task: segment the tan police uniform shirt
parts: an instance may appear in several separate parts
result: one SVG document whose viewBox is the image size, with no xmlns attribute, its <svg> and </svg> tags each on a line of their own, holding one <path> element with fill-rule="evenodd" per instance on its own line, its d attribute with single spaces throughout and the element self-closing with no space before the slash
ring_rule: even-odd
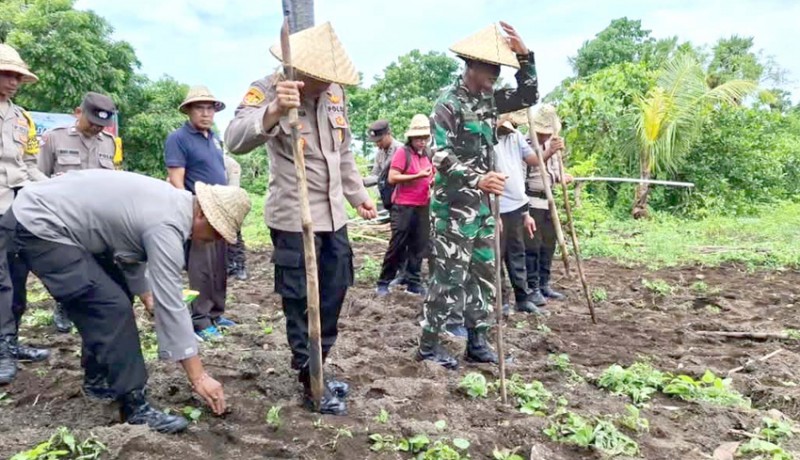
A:
<svg viewBox="0 0 800 460">
<path fill-rule="evenodd" d="M 79 132 L 76 125 L 55 128 L 46 132 L 42 137 L 41 150 L 38 159 L 38 168 L 49 177 L 75 170 L 94 169 L 114 169 L 114 157 L 116 150 L 116 144 L 113 136 L 103 131 L 95 136 L 87 137 Z"/>
<path fill-rule="evenodd" d="M 301 141 L 305 158 L 311 214 L 314 232 L 329 232 L 338 230 L 346 224 L 345 198 L 354 208 L 367 201 L 369 197 L 357 168 L 351 145 L 351 137 L 343 88 L 336 84 L 331 84 L 327 91 L 321 94 L 317 101 L 304 100 L 299 111 Z M 264 130 L 263 121 L 268 105 L 276 96 L 275 84 L 278 78 L 274 75 L 254 82 L 236 111 L 235 116 L 225 132 L 225 143 L 231 153 L 246 153 L 265 143 L 270 159 L 270 180 L 265 208 L 265 220 L 268 227 L 283 231 L 298 232 L 302 230 L 295 170 L 288 117 L 283 117 L 270 131 Z"/>
<path fill-rule="evenodd" d="M 25 186 L 31 182 L 43 180 L 48 178 L 37 169 L 37 156 L 39 152 L 39 145 L 35 125 L 23 109 L 9 101 L 5 104 L 0 104 L 0 215 L 7 211 L 14 199 L 14 188 Z"/>
<path fill-rule="evenodd" d="M 538 166 L 529 166 L 526 181 L 526 192 L 532 192 L 538 195 L 545 193 L 545 189 L 542 181 L 541 170 Z M 551 188 L 561 181 L 559 166 L 559 158 L 561 154 L 559 153 L 553 155 L 545 162 Z M 529 196 L 529 206 L 534 209 L 549 209 L 548 200 L 540 196 Z M 543 154 L 549 146 L 550 142 L 549 140 L 544 144 L 537 147 Z"/>
</svg>

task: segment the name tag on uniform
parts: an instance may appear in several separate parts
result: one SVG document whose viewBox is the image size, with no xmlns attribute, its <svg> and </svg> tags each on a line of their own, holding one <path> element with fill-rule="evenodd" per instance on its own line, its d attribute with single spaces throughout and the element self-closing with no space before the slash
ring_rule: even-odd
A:
<svg viewBox="0 0 800 460">
<path fill-rule="evenodd" d="M 57 149 L 56 152 L 57 155 L 70 155 L 79 156 L 80 154 L 79 150 L 73 149 Z"/>
</svg>

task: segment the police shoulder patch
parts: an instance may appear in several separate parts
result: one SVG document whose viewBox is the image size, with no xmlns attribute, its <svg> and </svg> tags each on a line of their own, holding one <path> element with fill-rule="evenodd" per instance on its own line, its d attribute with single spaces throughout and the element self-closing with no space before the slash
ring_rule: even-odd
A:
<svg viewBox="0 0 800 460">
<path fill-rule="evenodd" d="M 256 106 L 260 104 L 265 100 L 265 96 L 262 90 L 254 86 L 251 86 L 245 95 L 242 101 L 242 105 L 249 106 Z"/>
</svg>

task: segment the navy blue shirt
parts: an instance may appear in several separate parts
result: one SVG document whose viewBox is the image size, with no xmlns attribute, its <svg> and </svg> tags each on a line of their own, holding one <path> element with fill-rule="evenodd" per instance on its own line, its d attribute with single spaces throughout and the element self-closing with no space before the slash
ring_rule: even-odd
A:
<svg viewBox="0 0 800 460">
<path fill-rule="evenodd" d="M 207 138 L 201 131 L 195 129 L 188 120 L 182 127 L 172 132 L 166 140 L 164 156 L 167 168 L 185 168 L 185 175 L 184 184 L 185 188 L 195 194 L 194 184 L 198 181 L 211 185 L 228 185 L 224 163 L 223 152 L 220 147 L 220 142 L 213 131 L 209 130 Z"/>
</svg>

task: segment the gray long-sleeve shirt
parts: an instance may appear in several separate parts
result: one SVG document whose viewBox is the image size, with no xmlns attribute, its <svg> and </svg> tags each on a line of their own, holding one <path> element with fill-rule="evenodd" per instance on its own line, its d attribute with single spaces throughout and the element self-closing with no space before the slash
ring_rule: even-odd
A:
<svg viewBox="0 0 800 460">
<path fill-rule="evenodd" d="M 184 262 L 184 244 L 190 237 L 193 218 L 193 197 L 190 192 L 176 189 L 166 182 L 133 173 L 97 169 L 72 172 L 49 180 L 28 185 L 20 191 L 12 206 L 17 221 L 33 234 L 42 239 L 62 244 L 80 247 L 93 254 L 112 253 L 125 274 L 131 291 L 137 295 L 151 290 L 155 300 L 155 326 L 159 344 L 159 356 L 176 362 L 198 354 L 198 345 L 194 335 L 190 314 L 182 300 L 182 273 Z"/>
</svg>

